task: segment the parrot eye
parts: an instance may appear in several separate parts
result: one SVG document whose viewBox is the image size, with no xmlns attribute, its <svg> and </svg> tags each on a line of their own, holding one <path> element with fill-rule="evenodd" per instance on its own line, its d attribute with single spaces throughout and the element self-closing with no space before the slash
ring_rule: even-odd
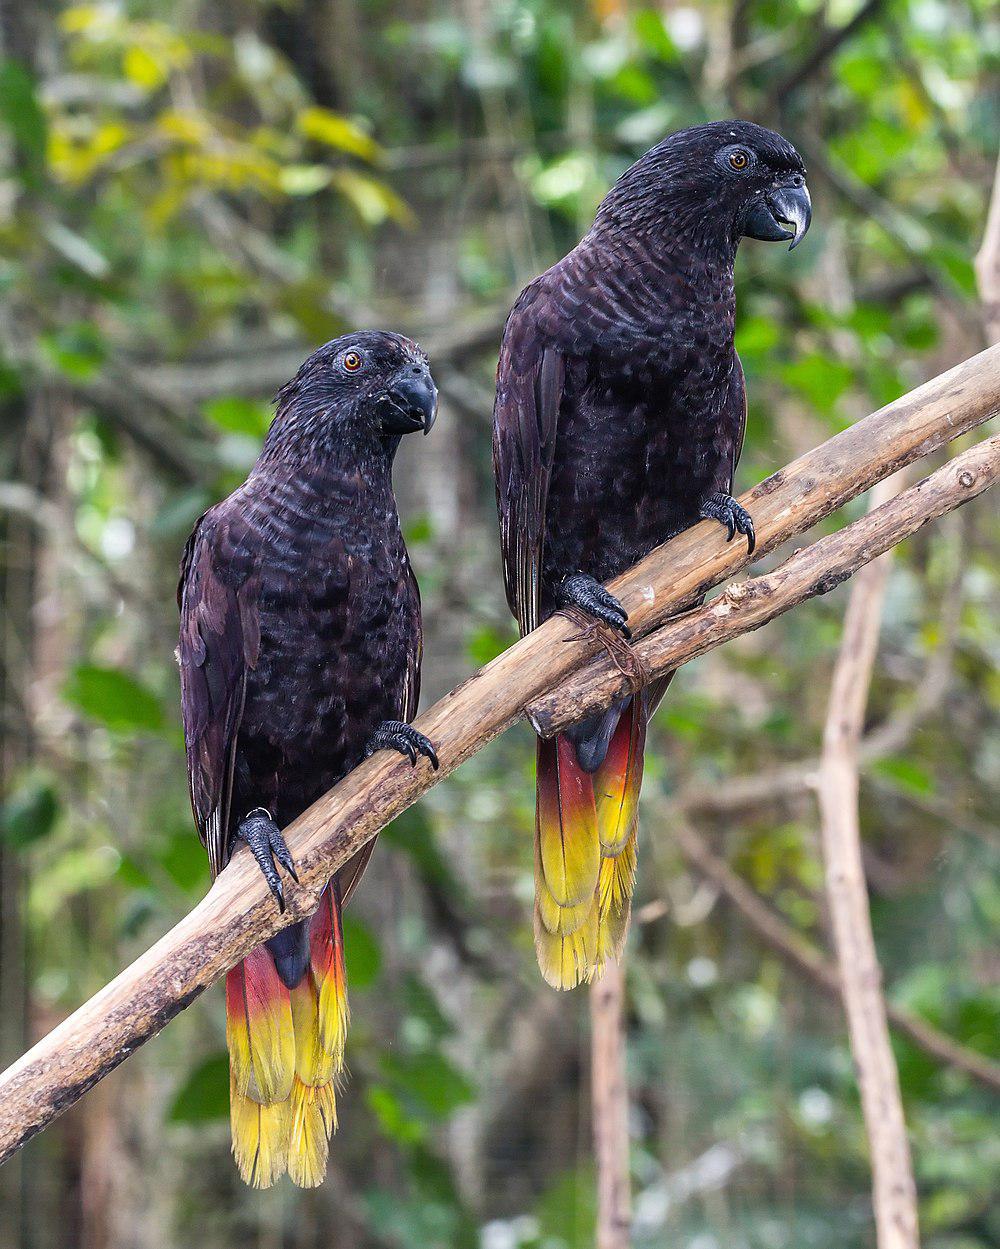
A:
<svg viewBox="0 0 1000 1249">
<path fill-rule="evenodd" d="M 734 151 L 730 154 L 728 159 L 730 167 L 734 170 L 739 171 L 743 171 L 748 167 L 750 160 L 748 153 L 739 149 Z"/>
<path fill-rule="evenodd" d="M 360 353 L 356 351 L 350 351 L 343 357 L 342 364 L 345 371 L 352 373 L 359 371 L 363 365 L 363 359 Z"/>
</svg>

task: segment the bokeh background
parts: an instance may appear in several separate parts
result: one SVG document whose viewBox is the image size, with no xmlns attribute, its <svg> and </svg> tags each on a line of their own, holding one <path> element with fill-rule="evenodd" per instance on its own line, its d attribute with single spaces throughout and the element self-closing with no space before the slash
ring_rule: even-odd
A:
<svg viewBox="0 0 1000 1249">
<path fill-rule="evenodd" d="M 796 253 L 745 243 L 739 261 L 739 338 L 751 403 L 741 486 L 984 345 L 972 260 L 984 227 L 997 138 L 997 33 L 986 0 L 740 0 L 694 4 L 624 0 L 131 0 L 83 5 L 4 2 L 0 74 L 0 765 L 0 1058 L 12 1059 L 176 921 L 206 889 L 207 867 L 188 812 L 179 721 L 174 588 L 179 551 L 196 516 L 243 478 L 268 423 L 271 396 L 314 346 L 352 326 L 376 324 L 411 332 L 430 352 L 443 403 L 433 436 L 403 446 L 397 488 L 426 609 L 425 705 L 513 639 L 500 585 L 489 453 L 492 372 L 504 313 L 521 285 L 573 245 L 612 179 L 668 130 L 734 114 L 781 128 L 805 154 L 816 213 L 810 237 Z M 593 1240 L 586 993 L 557 996 L 536 975 L 530 933 L 533 746 L 521 728 L 493 745 L 388 830 L 346 920 L 354 1024 L 328 1183 L 315 1192 L 243 1189 L 229 1160 L 222 992 L 209 992 L 0 1172 L 0 1243 L 6 1249 L 224 1249 L 586 1249 Z M 635 1245 L 691 1249 L 852 1249 L 872 1244 L 865 1140 L 840 1009 L 788 956 L 798 941 L 829 951 L 809 768 L 815 759 L 845 597 L 841 590 L 693 664 L 678 677 L 654 725 L 627 985 Z M 998 1053 L 998 992 L 998 523 L 987 499 L 912 538 L 895 556 L 866 741 L 861 810 L 874 920 L 889 996 L 971 1050 Z M 994 1249 L 1000 1241 L 998 1105 L 965 1074 L 896 1037 L 927 1249 Z"/>
</svg>

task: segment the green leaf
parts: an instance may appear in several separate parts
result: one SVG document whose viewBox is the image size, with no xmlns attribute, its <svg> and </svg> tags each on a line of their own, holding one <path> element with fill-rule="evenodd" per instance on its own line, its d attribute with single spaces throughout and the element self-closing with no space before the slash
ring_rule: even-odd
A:
<svg viewBox="0 0 1000 1249">
<path fill-rule="evenodd" d="M 43 180 L 47 142 L 47 122 L 36 93 L 34 79 L 23 66 L 13 60 L 6 60 L 0 66 L 0 120 L 11 133 L 20 161 L 22 179 L 27 186 L 37 187 Z"/>
<path fill-rule="evenodd" d="M 181 889 L 189 892 L 197 887 L 206 888 L 208 882 L 204 851 L 194 831 L 185 829 L 177 832 L 169 840 L 158 858 L 162 866 Z"/>
<path fill-rule="evenodd" d="M 168 1121 L 176 1123 L 198 1123 L 229 1119 L 229 1088 L 228 1055 L 224 1052 L 211 1055 L 192 1071 L 174 1097 L 167 1115 Z"/>
<path fill-rule="evenodd" d="M 382 1084 L 370 1083 L 365 1091 L 365 1099 L 369 1107 L 375 1115 L 384 1134 L 402 1144 L 412 1144 L 422 1139 L 425 1129 L 421 1122 L 409 1114 L 396 1094 L 389 1088 Z"/>
<path fill-rule="evenodd" d="M 158 697 L 134 677 L 122 669 L 83 664 L 75 669 L 64 689 L 64 698 L 90 718 L 115 731 L 125 732 L 162 730 L 165 724 L 164 712 Z"/>
<path fill-rule="evenodd" d="M 203 405 L 204 415 L 214 424 L 227 432 L 245 435 L 255 438 L 262 438 L 266 433 L 273 415 L 270 405 L 240 396 L 223 396 L 209 401 Z"/>
<path fill-rule="evenodd" d="M 343 918 L 345 953 L 348 987 L 360 989 L 367 988 L 377 981 L 381 968 L 381 950 L 377 939 L 368 925 L 353 915 L 346 913 Z"/>
<path fill-rule="evenodd" d="M 474 630 L 468 640 L 466 648 L 470 659 L 478 667 L 484 666 L 503 652 L 517 639 L 513 628 L 500 630 L 490 625 L 483 625 Z"/>
<path fill-rule="evenodd" d="M 934 787 L 933 777 L 922 767 L 911 759 L 898 756 L 879 760 L 871 766 L 873 772 L 896 784 L 900 789 L 924 796 L 933 793 Z"/>
<path fill-rule="evenodd" d="M 381 1062 L 384 1073 L 431 1118 L 444 1118 L 459 1106 L 474 1100 L 475 1090 L 465 1076 L 441 1054 L 429 1051 L 414 1055 L 386 1054 Z"/>
<path fill-rule="evenodd" d="M 592 1249 L 596 1219 L 596 1206 L 595 1202 L 596 1184 L 593 1169 L 588 1166 L 569 1173 L 556 1180 L 540 1199 L 537 1212 L 545 1244 L 562 1249 Z"/>
<path fill-rule="evenodd" d="M 52 365 L 65 376 L 75 381 L 88 381 L 98 373 L 106 357 L 106 350 L 103 338 L 97 328 L 85 322 L 77 322 L 66 326 L 51 334 L 44 334 L 39 337 L 39 345 Z"/>
<path fill-rule="evenodd" d="M 855 374 L 850 366 L 814 351 L 782 367 L 781 375 L 786 384 L 803 395 L 816 410 L 827 415 L 832 414 L 838 399 L 852 383 Z"/>
<path fill-rule="evenodd" d="M 382 838 L 411 856 L 426 879 L 433 881 L 452 892 L 460 892 L 460 885 L 449 865 L 441 854 L 435 841 L 430 821 L 425 811 L 419 807 L 411 807 L 387 826 L 381 834 Z"/>
<path fill-rule="evenodd" d="M 48 781 L 35 777 L 26 779 L 10 794 L 0 808 L 0 833 L 5 841 L 14 846 L 24 847 L 48 835 L 54 827 L 59 811 L 59 804 L 55 789 Z"/>
</svg>

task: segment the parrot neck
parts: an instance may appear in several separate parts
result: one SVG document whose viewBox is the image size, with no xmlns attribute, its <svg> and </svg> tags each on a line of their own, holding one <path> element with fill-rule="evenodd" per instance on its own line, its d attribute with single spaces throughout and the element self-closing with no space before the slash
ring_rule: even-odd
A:
<svg viewBox="0 0 1000 1249">
<path fill-rule="evenodd" d="M 286 471 L 306 476 L 315 471 L 352 475 L 359 472 L 372 481 L 391 485 L 392 466 L 400 440 L 398 436 L 384 436 L 373 432 L 374 420 L 371 425 L 357 417 L 346 420 L 322 407 L 304 407 L 293 402 L 278 409 L 266 437 L 254 471 Z"/>
<path fill-rule="evenodd" d="M 340 510 L 346 500 L 368 499 L 370 506 L 393 505 L 392 467 L 399 438 L 375 435 L 366 429 L 332 420 L 322 410 L 308 415 L 279 411 L 268 434 L 259 457 L 248 478 L 248 484 L 266 488 L 277 485 L 283 495 L 294 494 L 302 510 L 323 512 Z"/>
</svg>

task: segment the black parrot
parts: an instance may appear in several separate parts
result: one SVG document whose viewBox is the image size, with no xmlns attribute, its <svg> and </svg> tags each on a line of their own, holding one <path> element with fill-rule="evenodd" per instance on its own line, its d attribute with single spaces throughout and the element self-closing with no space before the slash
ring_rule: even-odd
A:
<svg viewBox="0 0 1000 1249">
<path fill-rule="evenodd" d="M 366 331 L 334 340 L 311 355 L 277 397 L 277 411 L 259 458 L 244 484 L 200 519 L 185 548 L 178 590 L 182 705 L 192 807 L 214 878 L 224 868 L 238 839 L 249 844 L 280 907 L 285 903 L 275 860 L 294 878 L 293 862 L 279 832 L 367 755 L 385 746 L 438 765 L 431 743 L 407 724 L 417 708 L 421 657 L 420 600 L 401 532 L 390 477 L 400 435 L 432 427 L 437 396 L 425 356 L 415 344 L 396 334 Z M 335 1114 L 334 1082 L 341 1069 L 348 1018 L 341 911 L 370 859 L 372 841 L 333 877 L 313 918 L 289 927 L 257 949 L 226 977 L 233 1151 L 245 1181 L 265 1187 L 286 1170 L 297 1184 L 310 1187 L 322 1181 Z"/>
<path fill-rule="evenodd" d="M 798 244 L 810 224 L 811 210 L 802 158 L 782 136 L 749 122 L 729 121 L 688 128 L 661 141 L 624 173 L 600 206 L 593 226 L 575 249 L 524 289 L 507 319 L 499 360 L 494 418 L 494 460 L 506 593 L 523 635 L 561 607 L 574 605 L 628 636 L 626 611 L 602 585 L 668 538 L 701 518 L 716 519 L 754 548 L 753 519 L 732 499 L 733 480 L 743 441 L 746 413 L 743 372 L 735 348 L 734 260 L 742 237 Z M 609 956 L 619 957 L 626 935 L 636 860 L 637 806 L 647 719 L 666 688 L 669 677 L 537 748 L 535 943 L 542 973 L 556 987 L 570 987 L 599 973 Z"/>
</svg>

